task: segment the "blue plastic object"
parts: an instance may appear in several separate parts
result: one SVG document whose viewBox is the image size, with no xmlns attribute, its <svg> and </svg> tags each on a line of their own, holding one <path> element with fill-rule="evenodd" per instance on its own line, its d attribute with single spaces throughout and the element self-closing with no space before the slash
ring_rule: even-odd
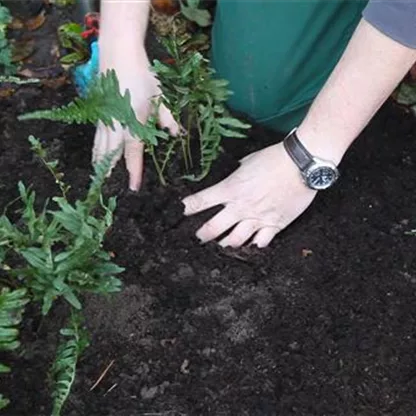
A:
<svg viewBox="0 0 416 416">
<path fill-rule="evenodd" d="M 81 97 L 85 97 L 88 92 L 89 87 L 97 76 L 99 71 L 99 52 L 98 41 L 93 41 L 90 46 L 91 54 L 89 61 L 76 67 L 73 74 L 74 82 L 78 93 Z"/>
</svg>

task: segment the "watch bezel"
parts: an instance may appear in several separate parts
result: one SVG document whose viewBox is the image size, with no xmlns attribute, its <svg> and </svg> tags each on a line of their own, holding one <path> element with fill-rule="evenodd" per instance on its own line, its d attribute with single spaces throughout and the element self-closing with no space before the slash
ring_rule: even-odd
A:
<svg viewBox="0 0 416 416">
<path fill-rule="evenodd" d="M 339 172 L 335 164 L 329 161 L 324 160 L 314 157 L 311 163 L 302 173 L 305 183 L 310 189 L 321 191 L 319 190 L 325 190 L 331 187 L 336 182 L 339 177 Z M 321 186 L 316 186 L 311 183 L 311 178 L 313 174 L 316 170 L 326 168 L 332 170 L 334 174 L 333 179 L 328 183 Z"/>
</svg>

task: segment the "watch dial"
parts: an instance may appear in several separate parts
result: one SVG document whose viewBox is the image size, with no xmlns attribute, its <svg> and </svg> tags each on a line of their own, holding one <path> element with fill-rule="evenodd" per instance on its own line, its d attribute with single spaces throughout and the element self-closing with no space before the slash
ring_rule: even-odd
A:
<svg viewBox="0 0 416 416">
<path fill-rule="evenodd" d="M 311 172 L 308 178 L 308 183 L 311 188 L 319 190 L 327 189 L 329 187 L 335 182 L 336 178 L 336 172 L 332 168 L 328 167 L 319 167 Z"/>
</svg>

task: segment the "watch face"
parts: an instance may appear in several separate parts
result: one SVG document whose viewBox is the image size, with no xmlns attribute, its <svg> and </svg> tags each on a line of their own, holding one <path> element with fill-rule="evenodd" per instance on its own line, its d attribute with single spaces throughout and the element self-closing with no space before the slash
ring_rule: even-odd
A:
<svg viewBox="0 0 416 416">
<path fill-rule="evenodd" d="M 310 188 L 318 190 L 323 190 L 328 188 L 336 181 L 337 177 L 337 172 L 332 167 L 324 166 L 320 166 L 308 172 L 307 183 Z"/>
</svg>

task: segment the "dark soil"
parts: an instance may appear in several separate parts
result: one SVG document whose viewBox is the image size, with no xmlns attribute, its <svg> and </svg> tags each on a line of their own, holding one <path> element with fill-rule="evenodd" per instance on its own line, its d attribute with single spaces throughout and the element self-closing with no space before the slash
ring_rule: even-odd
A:
<svg viewBox="0 0 416 416">
<path fill-rule="evenodd" d="M 233 170 L 241 156 L 282 138 L 255 126 L 248 141 L 226 141 L 226 151 L 214 166 L 212 176 L 199 186 L 179 181 L 166 188 L 160 187 L 149 160 L 144 187 L 137 196 L 126 191 L 127 178 L 121 165 L 106 186 L 106 193 L 119 195 L 115 225 L 106 245 L 126 271 L 123 275 L 124 291 L 107 299 L 92 296 L 85 299 L 85 314 L 92 341 L 79 365 L 77 379 L 64 414 L 68 416 L 246 416 L 416 416 L 416 238 L 405 234 L 416 226 L 416 120 L 389 102 L 353 146 L 341 165 L 342 177 L 334 189 L 319 195 L 312 207 L 265 250 L 247 247 L 239 250 L 224 250 L 213 244 L 200 246 L 193 233 L 212 212 L 188 219 L 183 218 L 180 198 L 221 179 Z M 55 88 L 33 86 L 21 88 L 0 102 L 0 210 L 17 195 L 17 180 L 34 185 L 41 199 L 57 193 L 56 185 L 28 149 L 27 136 L 31 134 L 42 138 L 54 157 L 59 157 L 74 197 L 81 196 L 88 182 L 94 128 L 66 126 L 48 122 L 18 123 L 15 117 L 25 111 L 67 102 L 74 93 L 68 84 Z M 7 360 L 13 363 L 13 373 L 2 377 L 1 389 L 13 402 L 2 414 L 9 416 L 49 416 L 48 368 L 57 342 L 56 331 L 63 324 L 67 306 L 57 305 L 50 318 L 40 322 L 37 311 L 29 311 L 22 333 L 23 348 Z M 96 389 L 89 389 L 113 359 L 114 364 Z"/>
</svg>

